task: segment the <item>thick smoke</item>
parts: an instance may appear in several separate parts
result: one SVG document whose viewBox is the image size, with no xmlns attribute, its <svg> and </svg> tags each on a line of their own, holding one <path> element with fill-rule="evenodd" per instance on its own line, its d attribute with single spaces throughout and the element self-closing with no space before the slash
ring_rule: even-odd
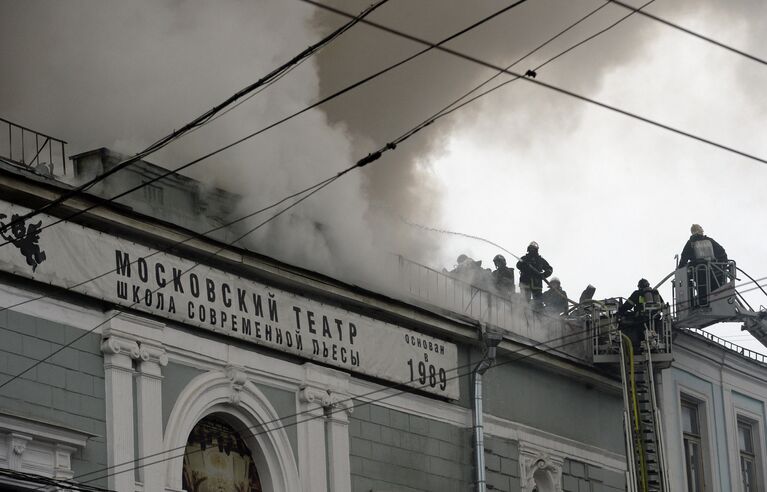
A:
<svg viewBox="0 0 767 492">
<path fill-rule="evenodd" d="M 490 103 L 477 102 L 427 128 L 381 163 L 364 170 L 366 195 L 373 205 L 367 219 L 387 227 L 375 228 L 377 243 L 430 264 L 450 261 L 458 252 L 444 246 L 444 238 L 401 226 L 400 217 L 422 224 L 438 224 L 451 219 L 443 216 L 444 183 L 434 176 L 442 171 L 434 165 L 446 151 L 449 138 L 463 127 L 478 126 L 489 146 L 502 141 L 524 149 L 531 143 L 530 129 L 545 133 L 569 131 L 579 126 L 582 105 L 566 98 L 551 98 L 544 90 L 518 81 L 512 89 L 504 89 L 503 104 L 497 104 L 499 96 L 489 96 Z M 359 155 L 392 139 L 434 113 L 492 75 L 493 71 L 434 50 L 342 99 L 324 106 L 331 122 L 345 124 L 351 137 L 354 151 Z M 569 2 L 558 0 L 541 0 L 527 2 L 448 44 L 449 47 L 505 67 L 603 2 L 593 1 Z M 319 55 L 320 92 L 327 93 L 421 49 L 423 46 L 364 25 L 349 33 L 344 42 L 330 46 Z M 510 3 L 498 1 L 474 2 L 436 0 L 420 2 L 391 2 L 374 14 L 371 19 L 434 42 L 439 41 Z M 647 37 L 647 31 L 634 27 L 608 33 L 598 44 L 597 55 L 584 64 L 582 58 L 572 61 L 565 57 L 547 68 L 547 75 L 567 74 L 565 85 L 572 90 L 591 92 L 600 85 L 602 76 L 618 65 L 630 63 Z M 524 72 L 625 14 L 626 10 L 608 5 L 586 22 L 514 68 L 519 72 Z M 505 177 L 508 188 L 508 210 L 489 210 L 475 199 L 482 191 L 469 189 L 459 206 L 470 214 L 496 215 L 505 227 L 509 216 L 519 210 L 514 198 L 515 182 Z M 325 31 L 342 20 L 335 14 L 319 10 L 315 20 Z M 489 172 L 481 161 L 469 158 L 458 172 L 469 175 Z M 352 13 L 365 5 L 365 0 L 342 0 L 332 4 Z M 473 253 L 474 245 L 464 243 L 465 252 Z M 395 224 L 398 235 L 389 234 Z M 494 83 L 508 79 L 504 75 Z"/>
<path fill-rule="evenodd" d="M 8 68 L 0 80 L 0 113 L 5 118 L 69 141 L 69 155 L 104 146 L 130 155 L 273 69 L 324 35 L 310 24 L 315 10 L 299 2 L 271 1 L 234 1 L 220 2 L 139 1 L 1 2 L 2 59 Z M 186 171 L 189 175 L 243 196 L 237 216 L 251 212 L 329 176 L 350 165 L 353 158 L 343 124 L 329 124 L 321 110 L 315 110 Z M 364 215 L 368 205 L 361 191 L 361 176 L 352 174 L 246 239 L 244 245 L 286 261 L 352 280 L 372 245 Z M 270 88 L 204 128 L 150 157 L 149 161 L 172 168 L 294 112 L 319 98 L 319 84 L 314 60 L 309 60 Z M 238 229 L 245 231 L 279 209 L 252 218 Z"/>
<path fill-rule="evenodd" d="M 462 252 L 488 261 L 495 252 L 471 243 L 458 243 L 407 225 L 398 219 L 483 235 L 521 252 L 529 239 L 543 241 L 542 252 L 559 265 L 583 265 L 584 252 L 575 246 L 598 221 L 578 214 L 595 208 L 590 203 L 609 203 L 609 224 L 638 221 L 634 203 L 615 202 L 614 190 L 582 196 L 580 189 L 607 176 L 609 184 L 636 178 L 633 172 L 608 166 L 599 152 L 584 157 L 559 142 L 620 141 L 631 136 L 593 117 L 583 104 L 519 81 L 424 130 L 361 172 L 352 173 L 249 238 L 247 245 L 258 252 L 355 282 L 371 282 L 392 251 L 440 268 Z M 70 154 L 102 146 L 131 154 L 250 83 L 346 20 L 295 0 L 160 1 L 0 0 L 0 61 L 6 69 L 0 79 L 0 116 L 70 141 Z M 337 172 L 437 111 L 494 72 L 434 51 L 322 107 L 188 171 L 191 176 L 244 195 L 239 214 L 250 212 Z M 149 159 L 171 168 L 265 125 L 422 48 L 418 45 L 360 24 L 258 97 Z M 632 81 L 625 67 L 650 65 L 665 54 L 652 44 L 662 30 L 650 21 L 634 16 L 616 29 L 544 68 L 540 78 L 592 96 L 606 90 L 619 102 L 644 111 L 645 100 L 637 96 L 648 80 Z M 448 45 L 500 65 L 509 63 L 603 2 L 599 1 L 531 0 Z M 435 42 L 508 4 L 504 1 L 427 0 L 416 2 L 393 0 L 372 15 L 372 19 Z M 717 32 L 718 38 L 758 53 L 764 45 L 764 4 L 751 0 L 735 2 L 671 2 L 659 0 L 649 9 L 697 28 L 696 20 L 716 18 L 733 28 Z M 625 14 L 625 10 L 612 5 L 517 67 L 522 72 Z M 723 86 L 741 96 L 763 86 L 764 77 L 738 64 Z M 685 74 L 667 65 L 648 79 L 656 84 L 684 81 Z M 332 4 L 351 12 L 361 12 L 369 0 L 334 0 Z M 563 271 L 585 285 L 593 272 L 572 267 Z M 439 167 L 446 156 L 461 155 L 460 166 Z M 754 115 L 767 109 L 767 99 L 752 101 Z M 615 91 L 616 81 L 626 80 L 633 93 Z M 455 147 L 461 137 L 472 144 L 463 155 Z M 652 247 L 652 235 L 645 234 L 634 242 Z M 621 261 L 620 243 L 606 256 Z M 674 226 L 706 219 L 679 217 Z M 665 150 L 682 153 L 664 139 Z M 685 90 L 674 87 L 672 98 Z M 267 217 L 252 218 L 250 226 Z"/>
</svg>

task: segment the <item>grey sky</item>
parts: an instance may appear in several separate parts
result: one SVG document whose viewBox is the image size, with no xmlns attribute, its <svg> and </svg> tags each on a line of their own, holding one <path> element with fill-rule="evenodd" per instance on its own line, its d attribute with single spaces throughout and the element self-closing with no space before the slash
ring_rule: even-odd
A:
<svg viewBox="0 0 767 492">
<path fill-rule="evenodd" d="M 575 296 L 588 282 L 597 286 L 597 297 L 628 295 L 642 276 L 656 282 L 670 271 L 694 221 L 700 223 L 754 277 L 767 275 L 763 260 L 766 167 L 518 81 L 421 133 L 362 173 L 352 174 L 252 240 L 252 248 L 353 281 L 368 281 L 384 252 L 401 252 L 436 267 L 450 266 L 462 251 L 489 264 L 497 249 L 474 241 L 461 241 L 406 226 L 396 218 L 483 236 L 521 254 L 529 240 L 537 240 L 566 288 Z M 191 1 L 0 0 L 0 116 L 70 141 L 70 153 L 103 146 L 131 153 L 185 122 L 276 66 L 345 20 L 295 0 Z M 607 34 L 554 62 L 539 73 L 539 78 L 764 157 L 767 68 L 634 15 Z M 247 195 L 243 210 L 251 210 L 336 172 L 435 111 L 493 72 L 440 53 L 429 54 L 328 105 L 190 171 L 192 175 Z M 415 44 L 359 25 L 260 96 L 149 160 L 172 167 L 238 137 L 419 49 Z M 582 0 L 532 0 L 450 45 L 497 64 L 506 64 L 602 2 Z M 656 1 L 648 10 L 765 58 L 767 6 L 759 1 Z M 508 4 L 500 1 L 392 0 L 371 18 L 435 41 Z M 523 70 L 615 20 L 626 11 L 610 5 L 584 25 L 518 68 Z M 333 4 L 358 13 L 369 0 L 335 0 Z M 751 295 L 758 306 L 765 298 Z"/>
</svg>

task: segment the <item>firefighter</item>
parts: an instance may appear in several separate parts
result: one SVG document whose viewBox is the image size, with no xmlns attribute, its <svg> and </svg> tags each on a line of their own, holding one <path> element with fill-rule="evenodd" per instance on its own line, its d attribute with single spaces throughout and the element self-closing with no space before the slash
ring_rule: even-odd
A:
<svg viewBox="0 0 767 492">
<path fill-rule="evenodd" d="M 520 289 L 523 296 L 528 300 L 532 299 L 539 304 L 542 293 L 542 286 L 543 280 L 551 275 L 553 270 L 549 264 L 543 257 L 539 255 L 539 245 L 534 241 L 527 246 L 527 253 L 517 262 L 516 266 L 520 273 Z"/>
<path fill-rule="evenodd" d="M 725 249 L 713 239 L 704 235 L 703 228 L 698 224 L 691 225 L 691 235 L 683 249 L 680 258 L 679 267 L 685 266 L 689 263 L 699 261 L 706 261 L 727 262 L 728 258 Z"/>
<path fill-rule="evenodd" d="M 691 266 L 688 271 L 690 281 L 691 299 L 693 298 L 692 293 L 693 283 L 697 289 L 697 299 L 698 305 L 706 305 L 709 291 L 713 290 L 723 285 L 726 280 L 727 264 L 728 258 L 725 249 L 713 239 L 704 235 L 703 228 L 698 224 L 692 224 L 691 229 L 691 236 L 683 248 L 680 258 L 679 267 Z M 719 263 L 711 266 L 712 262 Z"/>
<path fill-rule="evenodd" d="M 633 346 L 638 349 L 644 337 L 645 322 L 649 322 L 649 313 L 646 308 L 648 304 L 662 304 L 663 300 L 659 293 L 656 289 L 651 288 L 648 280 L 641 278 L 638 283 L 637 288 L 625 302 L 620 307 L 617 313 L 620 320 L 620 328 L 632 341 Z"/>
<path fill-rule="evenodd" d="M 476 261 L 464 254 L 460 254 L 457 259 L 457 264 L 455 268 L 448 273 L 458 278 L 463 281 L 480 288 L 489 288 L 491 270 L 481 268 L 482 260 Z"/>
<path fill-rule="evenodd" d="M 547 310 L 559 314 L 567 311 L 568 305 L 567 293 L 562 289 L 560 280 L 556 277 L 552 277 L 548 283 L 549 287 L 542 295 L 542 300 L 544 303 Z"/>
<path fill-rule="evenodd" d="M 496 290 L 505 298 L 509 299 L 514 292 L 515 284 L 514 269 L 508 267 L 504 256 L 498 254 L 493 258 L 493 262 L 496 268 L 492 273 L 493 284 Z"/>
</svg>

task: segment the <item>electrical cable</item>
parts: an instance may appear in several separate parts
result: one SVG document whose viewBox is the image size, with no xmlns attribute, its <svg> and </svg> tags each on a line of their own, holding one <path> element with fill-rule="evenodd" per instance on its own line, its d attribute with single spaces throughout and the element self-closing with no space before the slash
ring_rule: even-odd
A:
<svg viewBox="0 0 767 492">
<path fill-rule="evenodd" d="M 543 353 L 549 353 L 572 344 L 587 340 L 594 336 L 588 332 L 585 337 L 554 347 L 548 346 L 553 342 L 584 334 L 581 331 L 541 342 L 535 346 L 523 347 L 510 353 L 513 354 L 526 350 L 534 350 L 543 347 L 547 349 L 501 363 L 495 365 L 499 366 Z M 426 384 L 420 388 L 411 386 L 407 383 L 401 383 L 394 386 L 389 386 L 361 395 L 353 395 L 345 401 L 350 401 L 368 397 L 373 394 L 402 386 L 404 390 L 395 393 L 381 398 L 361 403 L 365 404 L 372 404 L 397 395 L 405 393 L 409 390 L 425 388 Z M 138 458 L 134 460 L 91 472 L 75 478 L 82 478 L 88 475 L 138 462 L 185 448 L 182 446 Z M 239 430 L 239 432 L 249 431 L 258 427 L 265 427 L 273 423 L 278 423 L 283 420 L 300 416 L 307 412 L 299 412 L 286 416 L 282 416 L 277 419 Z M 268 429 L 252 435 L 256 436 L 268 432 L 274 431 L 317 418 L 312 416 L 311 418 L 289 424 L 285 424 L 275 428 Z M 137 466 L 136 469 L 184 456 L 184 454 Z M 463 368 L 472 367 L 472 362 L 446 371 L 449 372 L 458 371 Z M 130 470 L 123 470 L 118 472 L 93 479 L 91 481 L 99 480 L 114 474 L 122 473 Z M 545 317 L 560 320 L 560 318 L 546 313 L 538 313 Z M 446 380 L 456 379 L 472 373 L 468 373 L 452 376 Z"/>
<path fill-rule="evenodd" d="M 317 190 L 319 189 L 315 190 L 311 193 L 313 194 L 315 192 L 320 190 Z M 369 163 L 367 162 L 363 163 L 365 164 L 361 164 L 363 165 Z M 285 210 L 284 210 L 279 213 L 284 213 Z M 302 200 L 306 198 L 308 198 L 308 196 L 303 198 L 302 199 Z M 376 159 L 374 159 L 373 159 L 368 162 L 373 162 L 371 161 Z M 328 184 L 329 184 L 331 183 L 327 183 L 325 186 Z M 337 180 L 337 177 L 341 177 L 339 176 L 336 177 Z M 379 156 L 380 158 L 380 153 Z M 372 155 L 372 154 L 371 153 L 371 155 Z M 369 157 L 370 157 L 370 156 L 369 155 Z M 377 157 L 376 156 L 376 158 L 377 158 Z M 356 167 L 356 166 L 355 165 L 355 167 Z M 361 167 L 361 166 L 360 165 L 360 167 Z M 351 170 L 351 169 L 350 168 L 350 170 Z M 323 185 L 323 187 L 324 187 L 324 186 Z"/>
<path fill-rule="evenodd" d="M 253 216 L 275 207 L 288 200 L 304 193 L 310 192 L 309 194 L 286 207 L 237 238 L 232 242 L 223 246 L 216 250 L 207 254 L 206 259 L 217 255 L 227 247 L 240 240 L 279 216 L 316 192 L 333 182 L 339 175 L 321 182 L 280 200 L 280 201 L 258 210 L 244 217 L 238 218 L 237 222 Z M 0 384 L 1 389 L 27 372 L 83 338 L 121 314 L 118 312 L 111 316 L 62 346 L 44 358 L 38 360 L 26 369 Z M 144 258 L 168 251 L 195 238 L 191 235 L 188 239 L 174 243 L 163 250 L 157 250 Z M 39 295 L 39 297 L 25 300 L 10 306 L 0 308 L 0 312 L 4 310 L 13 308 L 28 303 L 48 297 Z M 115 270 L 111 270 L 98 276 L 69 287 L 68 290 L 110 274 Z M 200 265 L 202 262 L 198 262 L 180 274 L 183 275 Z M 228 224 L 217 227 L 207 233 L 209 233 L 227 226 Z M 131 309 L 138 303 L 134 302 L 126 309 Z M 158 287 L 151 292 L 155 293 L 163 287 Z"/>
<path fill-rule="evenodd" d="M 0 228 L 0 232 L 5 232 L 17 224 L 22 223 L 38 214 L 63 203 L 69 199 L 88 189 L 98 182 L 162 148 L 187 133 L 208 123 L 214 116 L 239 99 L 268 84 L 305 59 L 311 56 L 321 48 L 351 28 L 361 20 L 390 0 L 378 0 L 348 22 L 335 30 L 316 43 L 310 46 L 291 59 L 250 85 L 242 89 L 185 125 L 181 128 L 160 139 L 142 151 L 78 186 L 61 195 L 56 199 L 14 220 Z M 0 246 L 4 246 L 7 242 Z"/>
<path fill-rule="evenodd" d="M 173 174 L 186 169 L 220 153 L 244 142 L 342 95 L 404 64 L 476 28 L 523 3 L 529 0 L 518 0 L 513 3 L 491 14 L 463 29 L 445 38 L 434 46 L 430 46 L 402 59 L 395 63 L 333 93 L 295 112 L 228 144 L 175 168 L 143 182 L 106 200 L 107 204 L 124 196 Z M 72 214 L 44 226 L 40 230 L 44 230 L 102 205 L 98 204 L 77 211 Z M 6 246 L 9 242 L 0 243 L 0 247 Z"/>
<path fill-rule="evenodd" d="M 610 30 L 636 13 L 641 12 L 646 7 L 653 3 L 656 0 L 650 0 L 645 3 L 635 10 L 633 10 L 627 14 L 601 30 L 595 33 L 556 55 L 548 59 L 544 62 L 535 67 L 532 71 L 535 72 L 564 55 Z"/>
<path fill-rule="evenodd" d="M 753 282 L 757 284 L 758 287 L 759 285 L 758 281 L 754 280 L 751 276 L 740 268 L 738 267 L 736 267 L 738 271 L 742 273 L 747 277 Z M 760 287 L 761 291 L 766 295 L 767 295 L 767 291 L 764 289 Z"/>
<path fill-rule="evenodd" d="M 761 64 L 767 65 L 767 61 L 762 58 L 753 55 L 696 32 L 650 13 L 642 11 L 639 11 L 630 5 L 618 0 L 609 0 L 611 3 L 632 11 L 665 25 L 712 44 Z"/>
<path fill-rule="evenodd" d="M 518 75 L 461 103 L 461 101 L 494 79 L 505 73 L 509 73 L 510 69 L 516 65 L 587 19 L 610 3 L 605 2 L 582 17 L 503 69 L 499 68 L 498 72 L 461 96 L 424 121 L 410 132 L 414 134 L 438 120 L 460 109 L 482 97 L 522 77 Z M 601 30 L 548 59 L 534 68 L 527 71 L 533 77 L 537 76 L 536 71 L 553 61 L 610 30 L 631 16 L 635 12 L 631 12 Z M 326 8 L 332 12 L 347 15 L 342 11 L 328 7 L 314 0 L 300 0 L 322 8 Z M 643 8 L 656 0 L 650 0 L 639 8 Z M 519 260 L 521 259 L 515 256 Z"/>
<path fill-rule="evenodd" d="M 361 20 L 360 22 L 409 40 L 428 46 L 432 46 L 441 51 L 490 69 L 494 69 L 527 82 L 590 104 L 645 123 L 708 145 L 763 164 L 767 164 L 767 160 L 752 154 L 663 123 L 620 108 L 561 87 L 506 69 L 468 54 L 442 46 L 438 46 L 431 42 L 405 32 L 367 20 Z M 325 5 L 314 0 L 300 0 L 348 17 L 350 14 L 339 9 Z"/>
<path fill-rule="evenodd" d="M 508 357 L 527 350 L 533 350 L 532 353 L 509 359 L 503 362 L 494 364 L 490 369 L 513 363 L 538 355 L 543 355 L 553 350 L 557 350 L 567 346 L 586 341 L 594 336 L 589 332 L 585 337 L 581 331 L 542 342 L 535 346 L 523 347 L 503 355 Z M 331 409 L 322 417 L 313 415 L 306 419 L 267 428 L 269 425 L 302 416 L 310 411 L 303 411 L 285 416 L 281 416 L 273 420 L 237 429 L 239 433 L 249 432 L 252 437 L 283 429 L 345 410 L 337 404 L 337 408 Z M 104 475 L 82 482 L 87 483 L 98 480 L 102 480 L 111 476 L 183 457 L 186 453 L 161 459 L 150 463 L 137 464 L 141 461 L 176 451 L 184 450 L 186 446 L 178 447 L 138 458 L 134 460 L 91 472 L 75 477 L 79 479 L 99 472 L 136 463 L 135 467 Z M 362 395 L 353 395 L 337 403 L 353 402 L 362 398 L 366 398 L 374 394 L 402 387 L 403 389 L 387 395 L 361 402 L 359 406 L 374 404 L 410 391 L 422 389 L 429 387 L 430 383 L 424 383 L 420 386 L 412 386 L 408 383 L 401 383 L 368 392 Z M 471 362 L 448 370 L 446 372 L 457 372 L 461 369 L 469 368 L 468 372 L 451 376 L 446 380 L 455 380 L 473 373 L 473 363 Z M 552 343 L 569 338 L 578 335 L 577 339 L 559 345 L 555 347 L 548 347 Z M 264 429 L 254 433 L 250 431 L 259 428 Z M 617 330 L 614 329 L 605 333 L 607 334 Z M 536 352 L 541 347 L 546 348 Z"/>
<path fill-rule="evenodd" d="M 111 200 L 118 198 L 134 191 L 141 187 L 163 178 L 174 172 L 179 170 L 185 167 L 187 167 L 196 163 L 203 159 L 204 159 L 214 154 L 209 154 L 207 155 L 202 157 L 202 158 L 192 161 L 189 163 L 173 171 L 168 171 L 168 172 L 157 177 L 147 182 L 143 183 L 139 186 L 128 190 L 110 199 Z M 570 29 L 576 25 L 589 17 L 595 13 L 600 9 L 606 5 L 606 3 L 596 9 L 593 10 L 577 21 L 556 35 L 552 38 L 542 44 L 537 48 L 532 51 L 523 57 L 518 61 L 520 61 L 526 57 L 533 53 L 550 42 L 554 39 Z M 463 30 L 458 33 L 455 34 L 444 40 L 439 44 L 441 44 L 447 41 L 448 40 L 452 39 L 468 30 L 473 28 L 479 25 L 480 24 L 485 22 L 498 15 L 504 11 L 517 5 L 522 2 L 516 2 L 516 3 L 499 11 L 495 13 L 490 16 L 483 19 L 477 23 L 474 24 L 468 28 Z M 413 135 L 417 130 L 411 130 L 411 131 L 404 134 L 398 139 L 394 141 L 399 142 L 400 142 Z M 629 16 L 624 16 L 624 17 L 620 19 L 616 22 L 611 25 L 607 28 L 600 31 L 597 35 L 600 34 L 613 27 L 623 20 Z M 65 219 L 60 219 L 51 224 L 47 224 L 45 227 L 41 228 L 44 229 L 51 226 L 59 223 Z M 93 206 L 89 208 L 87 208 L 79 211 L 74 215 L 80 214 L 91 209 L 96 207 L 97 206 Z M 215 231 L 221 229 L 221 227 L 214 229 L 203 234 L 207 234 Z M 504 248 L 501 249 L 503 249 L 516 258 L 519 259 L 519 257 L 518 257 L 509 251 Z M 356 18 L 351 16 L 351 14 L 345 13 L 342 14 L 351 17 L 353 21 Z M 17 305 L 11 306 L 4 308 L 0 309 L 0 311 L 4 309 L 6 309 L 18 306 L 18 303 Z M 29 302 L 40 299 L 40 297 L 38 298 L 29 300 L 24 302 L 24 303 Z M 423 53 L 429 49 L 427 49 L 416 54 L 415 56 L 419 56 L 418 55 Z M 393 144 L 387 144 L 387 146 L 386 150 L 390 150 L 390 146 Z M 240 140 L 229 145 L 235 145 L 243 140 Z M 242 218 L 228 224 L 230 225 L 237 222 L 242 219 Z M 328 97 L 333 97 L 337 95 L 339 95 L 339 93 L 338 92 L 333 95 L 332 95 Z M 596 36 L 590 36 L 587 40 L 593 39 Z M 383 151 L 380 151 L 376 153 L 380 158 L 380 153 Z M 583 41 L 579 43 L 576 45 L 579 46 L 584 43 L 583 42 Z M 550 59 L 543 63 L 545 64 L 547 63 L 552 59 Z M 229 147 L 225 147 L 219 150 L 224 150 Z M 282 121 L 276 123 L 274 124 L 278 124 L 281 122 L 286 120 L 280 120 Z M 405 62 L 406 61 L 413 58 L 411 57 L 412 58 L 405 59 Z M 565 51 L 569 51 L 573 48 L 572 47 L 569 49 Z M 451 112 L 455 110 L 459 108 L 454 108 Z M 300 114 L 300 112 L 298 113 L 294 113 L 294 115 Z M 256 133 L 259 133 L 264 130 L 263 129 L 258 132 Z M 555 58 L 559 58 L 558 54 Z M 244 217 L 246 218 L 250 216 L 252 216 L 251 215 Z M 308 2 L 311 3 L 317 3 L 315 2 Z M 431 46 L 430 48 L 437 46 L 435 45 L 436 46 Z M 574 303 L 572 300 L 569 302 Z M 503 72 L 499 71 L 499 74 Z M 267 130 L 270 127 L 266 127 Z M 291 197 L 295 196 L 296 195 L 292 195 Z M 105 273 L 104 275 L 108 274 L 109 273 Z M 321 101 L 320 102 L 320 103 L 324 101 L 325 100 Z M 251 134 L 251 136 L 253 135 L 255 134 Z M 372 154 L 368 156 L 370 157 Z M 480 96 L 477 97 L 481 97 L 481 94 Z M 430 123 L 427 124 L 431 124 L 431 121 Z M 346 88 L 349 89 L 349 87 Z M 306 1 L 308 0 L 303 0 Z M 381 73 L 380 71 L 379 74 Z M 100 277 L 95 277 L 98 278 Z M 90 279 L 93 280 L 95 279 Z M 82 284 L 77 284 L 80 285 Z"/>
<path fill-rule="evenodd" d="M 611 3 L 607 0 L 604 3 L 590 11 L 531 50 L 527 52 L 506 67 L 506 69 L 510 69 L 520 63 L 551 43 L 597 13 Z M 502 70 L 498 72 L 470 90 L 455 100 L 433 115 L 430 119 L 434 119 L 453 106 L 496 78 L 503 74 Z M 327 6 L 311 1 L 306 2 L 321 8 L 325 8 Z M 340 14 L 343 12 L 328 9 L 332 12 Z"/>
<path fill-rule="evenodd" d="M 508 253 L 518 260 L 521 260 L 518 256 L 501 245 L 483 237 L 445 229 L 438 228 L 412 222 L 395 212 L 389 207 L 380 203 L 375 206 L 386 210 L 407 225 L 420 229 L 437 233 L 457 236 L 484 242 L 500 249 Z M 742 286 L 752 283 L 756 286 L 742 291 L 735 291 L 739 294 L 746 293 L 754 290 L 759 289 L 767 295 L 767 291 L 758 283 L 767 279 L 767 276 L 755 279 L 738 267 L 738 270 L 749 278 L 750 282 L 746 282 L 739 284 Z M 731 293 L 721 293 L 721 297 L 712 296 L 709 301 L 722 299 L 730 297 Z M 675 271 L 673 271 L 668 275 L 653 288 L 656 289 L 669 278 L 674 275 Z M 682 302 L 678 302 L 670 305 L 676 309 L 684 307 Z M 578 305 L 573 301 L 569 301 L 573 304 Z M 692 299 L 685 302 L 691 303 Z"/>
<path fill-rule="evenodd" d="M 358 160 L 356 163 L 333 176 L 289 196 L 276 203 L 236 220 L 208 231 L 204 234 L 211 233 L 262 212 L 275 207 L 291 198 L 293 198 L 305 193 L 310 193 L 254 227 L 228 245 L 232 245 L 300 203 L 307 198 L 357 167 L 362 167 L 380 158 L 383 153 L 395 149 L 396 145 L 390 142 L 379 149 Z M 95 330 L 116 317 L 119 313 L 108 318 L 44 358 L 36 361 L 33 365 L 0 384 L 0 389 L 30 370 Z M 442 43 L 447 42 L 521 4 L 528 0 L 517 0 L 517 1 L 499 10 L 444 39 Z M 429 47 L 416 53 L 363 80 L 367 81 L 374 77 L 406 62 L 433 48 Z M 14 305 L 1 308 L 0 312 L 36 300 L 46 297 L 42 296 L 37 298 L 23 301 Z M 94 278 L 81 282 L 78 286 L 112 273 L 109 271 Z M 336 93 L 338 95 L 362 83 L 358 82 Z M 226 244 L 208 256 L 214 256 L 225 249 L 227 245 Z M 198 262 L 185 272 L 185 273 L 201 264 Z M 134 302 L 127 308 L 130 309 L 138 303 Z M 191 237 L 181 242 L 182 244 L 192 239 Z M 54 223 L 61 223 L 65 219 L 61 219 Z M 164 251 L 158 250 L 154 254 Z M 153 293 L 160 289 L 159 286 Z M 405 140 L 400 137 L 399 141 Z M 82 213 L 81 210 L 75 213 Z M 187 166 L 192 164 L 188 162 Z"/>
<path fill-rule="evenodd" d="M 16 481 L 29 483 L 40 484 L 40 487 L 31 490 L 42 490 L 43 488 L 54 487 L 56 491 L 96 492 L 114 492 L 110 490 L 94 486 L 75 483 L 68 480 L 63 480 L 25 472 L 3 468 L 0 468 L 0 476 L 6 477 Z M 3 490 L 8 490 L 1 486 Z"/>
</svg>

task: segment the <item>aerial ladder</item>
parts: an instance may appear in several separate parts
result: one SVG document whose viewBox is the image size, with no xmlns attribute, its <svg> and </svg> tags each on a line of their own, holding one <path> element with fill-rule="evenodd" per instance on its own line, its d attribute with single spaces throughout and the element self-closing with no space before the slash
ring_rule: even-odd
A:
<svg viewBox="0 0 767 492">
<path fill-rule="evenodd" d="M 617 313 L 624 300 L 616 298 L 601 301 L 589 300 L 579 306 L 577 315 L 584 316 L 592 334 L 593 360 L 595 364 L 604 364 L 614 368 L 621 373 L 624 408 L 624 428 L 627 460 L 626 483 L 629 492 L 669 492 L 669 477 L 664 448 L 663 427 L 659 410 L 656 380 L 659 371 L 670 366 L 672 361 L 672 329 L 701 329 L 720 322 L 741 322 L 743 329 L 767 347 L 767 310 L 762 306 L 756 311 L 736 288 L 737 274 L 742 273 L 767 295 L 766 291 L 752 278 L 731 261 L 699 261 L 677 267 L 664 281 L 673 276 L 672 304 L 646 303 L 641 320 L 644 337 L 638 347 L 621 331 Z"/>
<path fill-rule="evenodd" d="M 724 262 L 710 261 L 701 261 L 686 265 L 678 266 L 673 274 L 674 278 L 673 285 L 674 327 L 701 329 L 719 322 L 742 322 L 742 330 L 747 331 L 763 345 L 767 347 L 767 311 L 763 306 L 756 310 L 750 305 L 736 287 L 737 273 L 747 276 L 755 284 L 752 288 L 758 288 L 767 294 L 758 282 L 738 267 L 734 260 Z"/>
<path fill-rule="evenodd" d="M 593 359 L 595 363 L 612 365 L 620 371 L 623 391 L 624 413 L 624 427 L 627 461 L 626 482 L 628 492 L 669 492 L 668 471 L 664 450 L 663 427 L 658 402 L 656 379 L 658 371 L 670 366 L 672 359 L 671 319 L 669 306 L 658 303 L 646 304 L 640 321 L 644 336 L 639 347 L 635 347 L 629 337 L 619 330 L 618 309 L 624 300 L 617 298 L 603 301 L 592 301 L 585 310 L 593 335 Z"/>
</svg>

